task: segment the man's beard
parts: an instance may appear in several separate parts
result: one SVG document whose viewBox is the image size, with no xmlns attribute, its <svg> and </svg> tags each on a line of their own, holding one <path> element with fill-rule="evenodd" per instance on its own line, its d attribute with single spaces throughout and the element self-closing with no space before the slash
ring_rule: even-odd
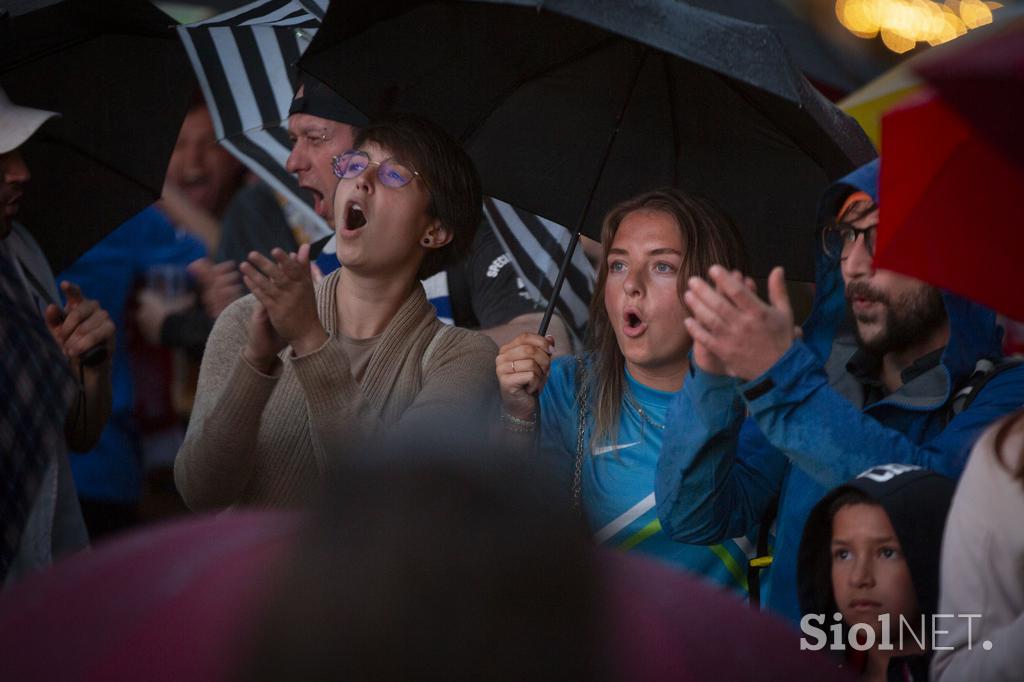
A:
<svg viewBox="0 0 1024 682">
<path fill-rule="evenodd" d="M 855 330 L 858 345 L 869 353 L 879 356 L 908 349 L 924 341 L 947 321 L 947 314 L 940 292 L 936 288 L 928 286 L 903 294 L 895 299 L 869 286 L 867 282 L 859 281 L 848 284 L 846 288 L 847 309 L 856 321 Z M 878 333 L 872 339 L 866 339 L 861 335 L 860 322 L 852 309 L 852 301 L 856 297 L 883 304 Z"/>
</svg>

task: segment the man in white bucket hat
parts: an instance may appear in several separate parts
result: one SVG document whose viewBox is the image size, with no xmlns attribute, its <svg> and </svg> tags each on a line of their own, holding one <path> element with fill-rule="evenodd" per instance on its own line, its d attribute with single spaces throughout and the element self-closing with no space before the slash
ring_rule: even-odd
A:
<svg viewBox="0 0 1024 682">
<path fill-rule="evenodd" d="M 0 372 L 0 382 L 12 389 L 0 418 L 0 449 L 9 460 L 9 472 L 16 478 L 0 495 L 0 584 L 8 583 L 27 572 L 47 565 L 60 555 L 84 547 L 88 541 L 67 459 L 67 449 L 87 450 L 96 442 L 111 411 L 110 357 L 116 332 L 108 314 L 93 300 L 86 299 L 76 285 L 64 281 L 61 286 L 67 303 L 60 306 L 57 288 L 47 260 L 27 230 L 14 221 L 25 186 L 32 176 L 19 149 L 55 112 L 16 105 L 0 87 L 0 305 L 5 311 L 4 329 L 0 330 L 0 352 L 7 358 Z"/>
<path fill-rule="evenodd" d="M 19 106 L 10 101 L 5 92 L 0 87 L 0 239 L 6 238 L 12 229 L 14 217 L 18 209 L 18 201 L 21 196 L 21 186 L 30 179 L 30 174 L 18 148 L 31 137 L 44 122 L 58 114 L 54 112 Z"/>
</svg>

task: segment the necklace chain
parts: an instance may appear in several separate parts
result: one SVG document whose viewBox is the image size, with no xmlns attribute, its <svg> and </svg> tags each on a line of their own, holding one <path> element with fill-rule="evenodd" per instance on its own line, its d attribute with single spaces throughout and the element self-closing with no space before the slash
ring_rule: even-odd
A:
<svg viewBox="0 0 1024 682">
<path fill-rule="evenodd" d="M 631 392 L 627 389 L 624 395 L 627 401 L 630 405 L 639 415 L 643 421 L 661 430 L 665 430 L 665 425 L 657 422 L 652 418 L 650 416 L 633 396 Z"/>
</svg>

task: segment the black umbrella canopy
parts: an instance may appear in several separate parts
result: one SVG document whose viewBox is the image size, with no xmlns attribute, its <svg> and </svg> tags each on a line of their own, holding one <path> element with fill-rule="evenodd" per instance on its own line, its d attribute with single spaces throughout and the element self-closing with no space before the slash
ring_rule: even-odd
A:
<svg viewBox="0 0 1024 682">
<path fill-rule="evenodd" d="M 145 0 L 67 0 L 0 20 L 0 83 L 14 103 L 58 112 L 63 115 L 45 124 L 22 149 L 33 178 L 28 182 L 19 218 L 35 236 L 57 272 L 127 219 L 160 197 L 165 171 L 194 87 L 188 60 L 173 29 L 174 21 Z"/>
<path fill-rule="evenodd" d="M 678 0 L 678 1 L 752 23 L 770 27 L 777 33 L 796 66 L 816 85 L 836 94 L 845 94 L 857 89 L 880 74 L 881 70 L 878 66 L 855 55 L 841 53 L 817 33 L 815 29 L 798 17 L 779 0 Z"/>
<path fill-rule="evenodd" d="M 785 265 L 791 278 L 813 279 L 814 222 L 818 197 L 828 183 L 875 154 L 859 126 L 819 95 L 793 66 L 777 35 L 770 29 L 669 0 L 555 0 L 547 2 L 452 1 L 333 4 L 299 67 L 324 81 L 370 116 L 389 111 L 409 111 L 431 118 L 463 142 L 479 168 L 486 193 L 565 225 L 582 224 L 584 234 L 597 237 L 603 215 L 616 203 L 641 191 L 669 184 L 710 197 L 738 221 L 754 260 L 754 275 L 763 275 L 775 264 Z"/>
</svg>

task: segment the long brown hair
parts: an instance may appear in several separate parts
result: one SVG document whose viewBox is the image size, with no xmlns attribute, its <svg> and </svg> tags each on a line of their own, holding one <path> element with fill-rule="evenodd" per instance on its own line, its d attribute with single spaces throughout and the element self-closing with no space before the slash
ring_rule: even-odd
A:
<svg viewBox="0 0 1024 682">
<path fill-rule="evenodd" d="M 628 214 L 641 210 L 658 211 L 672 217 L 681 232 L 684 251 L 683 265 L 677 277 L 680 300 L 686 290 L 688 278 L 695 275 L 706 276 L 711 265 L 719 264 L 730 269 L 747 270 L 746 255 L 739 232 L 731 219 L 709 201 L 673 188 L 665 188 L 644 193 L 621 203 L 612 209 L 605 218 L 601 232 L 602 255 L 594 294 L 589 309 L 589 322 L 586 346 L 589 359 L 581 381 L 589 381 L 590 404 L 585 407 L 593 412 L 594 426 L 591 441 L 592 447 L 604 439 L 616 439 L 625 384 L 624 378 L 625 362 L 605 307 L 605 287 L 608 275 L 608 254 L 617 231 Z"/>
</svg>

